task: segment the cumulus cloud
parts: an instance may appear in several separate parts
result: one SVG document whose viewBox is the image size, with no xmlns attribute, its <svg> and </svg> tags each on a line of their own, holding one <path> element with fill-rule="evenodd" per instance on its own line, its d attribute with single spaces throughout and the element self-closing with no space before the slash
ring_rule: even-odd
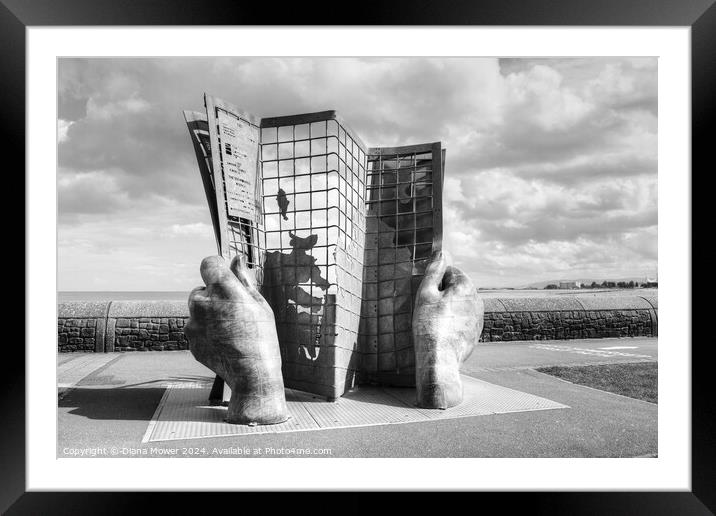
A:
<svg viewBox="0 0 716 516">
<path fill-rule="evenodd" d="M 67 132 L 69 128 L 73 122 L 65 120 L 59 118 L 57 122 L 57 129 L 58 143 L 66 141 L 67 137 Z"/>
<path fill-rule="evenodd" d="M 221 97 L 263 117 L 335 108 L 368 145 L 395 145 L 441 140 L 447 149 L 444 201 L 444 244 L 481 287 L 512 286 L 556 278 L 654 276 L 657 258 L 657 59 L 648 58 L 567 58 L 539 59 L 441 58 L 246 58 L 70 59 L 59 61 L 58 136 L 59 275 L 61 288 L 191 289 L 197 281 L 195 268 L 203 256 L 215 252 L 211 224 L 192 146 L 181 113 L 183 109 L 203 110 L 203 92 Z"/>
<path fill-rule="evenodd" d="M 211 225 L 203 223 L 192 223 L 188 224 L 172 224 L 171 229 L 172 234 L 176 235 L 197 236 L 204 236 L 208 234 L 212 234 L 213 229 Z"/>
<path fill-rule="evenodd" d="M 120 188 L 118 178 L 109 171 L 74 172 L 61 169 L 57 182 L 58 198 L 58 212 L 63 216 L 82 213 L 91 214 L 111 212 L 120 208 L 126 204 L 128 197 L 127 192 Z"/>
</svg>

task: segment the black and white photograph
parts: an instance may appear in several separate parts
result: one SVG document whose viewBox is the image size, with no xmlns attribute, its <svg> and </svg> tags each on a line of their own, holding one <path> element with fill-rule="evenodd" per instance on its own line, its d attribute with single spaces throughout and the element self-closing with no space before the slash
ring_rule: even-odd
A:
<svg viewBox="0 0 716 516">
<path fill-rule="evenodd" d="M 494 494 L 508 509 L 518 497 L 536 514 L 695 514 L 709 502 L 709 412 L 705 346 L 692 346 L 691 291 L 691 165 L 703 153 L 713 88 L 705 77 L 715 66 L 699 0 L 671 10 L 626 3 L 611 7 L 581 3 L 535 10 L 505 0 L 480 7 L 483 17 L 462 5 L 357 14 L 352 25 L 321 24 L 315 8 L 307 26 L 276 12 L 269 26 L 244 4 L 154 0 L 133 6 L 67 0 L 67 9 L 0 0 L 5 81 L 3 144 L 25 166 L 26 240 L 25 347 L 6 345 L 5 432 L 0 458 L 7 473 L 0 511 L 14 502 L 9 514 L 121 514 L 145 505 L 145 491 L 210 492 L 206 507 L 249 510 L 251 497 L 262 511 L 278 491 L 355 491 L 347 509 L 374 504 L 356 497 L 370 491 L 465 491 Z M 234 505 L 212 495 L 222 491 L 263 491 Z M 164 512 L 187 513 L 186 497 L 168 497 L 181 506 Z"/>
<path fill-rule="evenodd" d="M 57 458 L 616 458 L 659 458 L 658 58 L 654 56 L 451 57 L 186 57 L 62 57 L 57 59 Z"/>
</svg>

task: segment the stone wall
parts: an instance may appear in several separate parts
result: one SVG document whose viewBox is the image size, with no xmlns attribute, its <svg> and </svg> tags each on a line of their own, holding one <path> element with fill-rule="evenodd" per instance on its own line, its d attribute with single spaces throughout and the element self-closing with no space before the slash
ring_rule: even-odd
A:
<svg viewBox="0 0 716 516">
<path fill-rule="evenodd" d="M 187 349 L 187 343 L 183 331 L 186 318 L 180 317 L 128 317 L 115 319 L 115 328 L 114 351 L 144 351 L 148 350 L 157 351 Z"/>
<path fill-rule="evenodd" d="M 94 351 L 97 344 L 96 333 L 97 318 L 58 318 L 58 347 L 60 351 Z"/>
<path fill-rule="evenodd" d="M 58 307 L 58 350 L 62 352 L 83 351 L 94 351 L 101 352 L 105 351 L 105 343 L 108 302 L 74 302 L 72 303 L 61 303 Z"/>
<path fill-rule="evenodd" d="M 84 351 L 110 352 L 117 351 L 156 351 L 189 349 L 183 330 L 189 315 L 186 301 L 109 301 L 92 303 L 76 302 L 59 303 L 58 308 L 58 348 L 59 352 Z"/>
<path fill-rule="evenodd" d="M 658 306 L 656 296 L 644 296 L 614 297 L 598 296 L 570 296 L 543 298 L 485 298 L 485 324 L 481 341 L 500 341 L 549 340 L 618 337 L 658 336 Z"/>
<path fill-rule="evenodd" d="M 658 336 L 658 300 L 656 292 L 647 292 L 640 295 L 629 296 L 571 295 L 534 298 L 485 298 L 485 323 L 481 341 L 552 340 L 586 338 Z M 107 352 L 118 351 L 158 351 L 188 349 L 188 344 L 182 331 L 189 317 L 187 303 L 183 301 L 110 301 L 106 302 L 67 302 L 58 305 L 58 350 L 62 352 L 85 351 Z"/>
</svg>

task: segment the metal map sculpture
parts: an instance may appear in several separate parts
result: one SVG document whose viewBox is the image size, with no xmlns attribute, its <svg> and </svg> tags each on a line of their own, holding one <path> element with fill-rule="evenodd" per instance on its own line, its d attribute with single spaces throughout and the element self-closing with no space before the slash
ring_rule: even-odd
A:
<svg viewBox="0 0 716 516">
<path fill-rule="evenodd" d="M 206 95 L 206 113 L 184 112 L 199 165 L 220 255 L 227 260 L 240 255 L 242 266 L 233 266 L 237 278 L 252 278 L 253 300 L 262 308 L 267 302 L 274 320 L 283 385 L 335 400 L 357 384 L 416 386 L 421 407 L 446 408 L 461 402 L 459 366 L 477 342 L 482 328 L 482 305 L 471 282 L 442 255 L 442 188 L 445 154 L 440 142 L 399 147 L 367 148 L 334 111 L 261 119 L 222 100 Z M 233 344 L 213 347 L 199 338 L 201 325 L 214 324 L 211 318 L 201 319 L 193 314 L 225 313 L 224 298 L 192 294 L 192 319 L 187 336 L 195 356 L 218 374 L 211 396 L 220 396 L 222 377 L 231 386 L 230 419 L 268 421 L 279 417 L 241 416 L 236 389 L 254 389 L 236 381 L 236 370 L 227 364 L 255 345 L 242 342 L 253 337 L 243 328 L 255 328 L 254 315 L 264 309 L 254 307 L 232 315 Z M 219 273 L 220 283 L 205 289 L 220 292 L 236 287 L 229 275 Z M 254 379 L 277 386 L 272 370 L 262 370 Z M 220 259 L 213 257 L 201 265 L 208 270 L 220 269 Z M 266 338 L 267 358 L 275 346 L 273 336 Z M 225 330 L 220 331 L 224 342 L 230 341 Z M 212 358 L 199 348 L 217 353 Z"/>
</svg>

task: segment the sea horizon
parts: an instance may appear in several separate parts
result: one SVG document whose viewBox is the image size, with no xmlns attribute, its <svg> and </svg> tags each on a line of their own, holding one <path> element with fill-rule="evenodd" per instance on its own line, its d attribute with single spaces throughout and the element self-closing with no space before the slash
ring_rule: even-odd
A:
<svg viewBox="0 0 716 516">
<path fill-rule="evenodd" d="M 57 291 L 57 302 L 80 301 L 99 301 L 122 300 L 187 300 L 190 292 L 190 290 L 184 291 Z"/>
<path fill-rule="evenodd" d="M 57 297 L 58 303 L 76 301 L 149 300 L 163 301 L 188 300 L 190 290 L 184 291 L 57 291 Z M 645 291 L 658 294 L 658 288 L 612 289 L 557 289 L 553 290 L 521 288 L 496 288 L 492 289 L 479 289 L 479 294 L 484 297 L 522 297 L 527 296 L 546 297 L 565 295 L 570 296 L 585 296 L 606 295 L 613 296 L 636 295 Z"/>
</svg>

